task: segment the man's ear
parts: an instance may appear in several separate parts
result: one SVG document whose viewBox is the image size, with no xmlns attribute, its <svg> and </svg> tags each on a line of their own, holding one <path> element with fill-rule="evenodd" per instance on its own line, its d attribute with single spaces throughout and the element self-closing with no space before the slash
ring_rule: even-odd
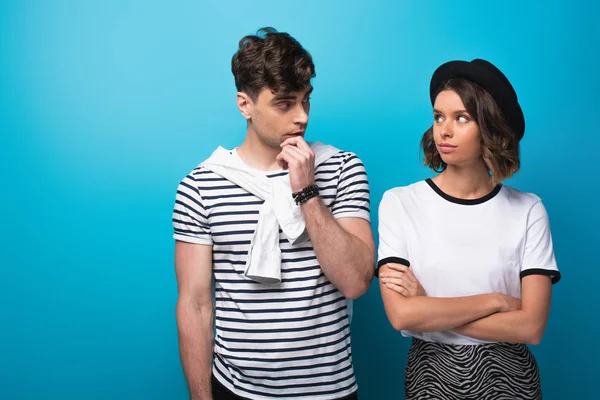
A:
<svg viewBox="0 0 600 400">
<path fill-rule="evenodd" d="M 248 94 L 243 92 L 238 92 L 236 100 L 237 106 L 242 115 L 248 120 L 251 119 L 254 103 Z"/>
</svg>

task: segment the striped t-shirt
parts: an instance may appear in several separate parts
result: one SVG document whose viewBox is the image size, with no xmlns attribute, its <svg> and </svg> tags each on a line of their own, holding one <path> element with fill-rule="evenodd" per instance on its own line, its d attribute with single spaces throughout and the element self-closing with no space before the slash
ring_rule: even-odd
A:
<svg viewBox="0 0 600 400">
<path fill-rule="evenodd" d="M 322 399 L 336 399 L 354 393 L 357 389 L 352 363 L 350 330 L 346 300 L 327 278 L 321 269 L 310 241 L 294 246 L 280 233 L 280 246 L 282 254 L 281 284 L 261 284 L 244 277 L 244 269 L 251 239 L 256 229 L 259 209 L 264 201 L 200 165 L 183 179 L 178 188 L 173 216 L 174 236 L 176 240 L 212 246 L 215 287 L 215 332 L 213 372 L 218 381 L 237 395 L 252 399 L 281 398 Z M 357 217 L 370 220 L 369 187 L 364 165 L 354 153 L 340 152 L 316 168 L 315 175 L 321 198 L 335 218 Z M 264 172 L 270 178 L 287 175 L 287 170 Z"/>
</svg>

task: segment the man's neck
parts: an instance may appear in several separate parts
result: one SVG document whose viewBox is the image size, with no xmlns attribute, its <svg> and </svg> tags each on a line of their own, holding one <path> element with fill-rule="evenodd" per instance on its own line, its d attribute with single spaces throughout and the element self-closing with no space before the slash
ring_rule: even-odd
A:
<svg viewBox="0 0 600 400">
<path fill-rule="evenodd" d="M 270 146 L 261 141 L 253 132 L 248 131 L 244 142 L 237 148 L 237 152 L 242 161 L 251 168 L 263 171 L 268 171 L 279 170 L 281 168 L 276 159 L 277 155 L 281 152 L 281 149 Z"/>
</svg>

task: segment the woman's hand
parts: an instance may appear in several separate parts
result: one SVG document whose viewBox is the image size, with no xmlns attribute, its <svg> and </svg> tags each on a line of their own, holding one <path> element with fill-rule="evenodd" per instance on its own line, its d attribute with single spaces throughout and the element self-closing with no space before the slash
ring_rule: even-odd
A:
<svg viewBox="0 0 600 400">
<path fill-rule="evenodd" d="M 406 297 L 422 296 L 426 296 L 426 292 L 414 274 L 411 267 L 409 267 L 399 264 L 390 263 L 386 265 L 389 269 L 379 275 L 379 279 L 384 283 L 387 288 L 396 292 Z"/>
</svg>

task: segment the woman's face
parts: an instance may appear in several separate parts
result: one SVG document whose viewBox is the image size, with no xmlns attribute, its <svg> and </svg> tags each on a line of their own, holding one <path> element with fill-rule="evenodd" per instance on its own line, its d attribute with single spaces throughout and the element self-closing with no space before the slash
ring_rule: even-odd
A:
<svg viewBox="0 0 600 400">
<path fill-rule="evenodd" d="M 474 119 L 467 111 L 459 95 L 454 90 L 444 90 L 438 94 L 435 101 L 433 113 L 434 117 L 433 130 L 433 136 L 436 147 L 442 159 L 446 164 L 458 166 L 471 164 L 475 162 L 481 162 L 481 137 L 479 127 L 477 123 Z"/>
</svg>

